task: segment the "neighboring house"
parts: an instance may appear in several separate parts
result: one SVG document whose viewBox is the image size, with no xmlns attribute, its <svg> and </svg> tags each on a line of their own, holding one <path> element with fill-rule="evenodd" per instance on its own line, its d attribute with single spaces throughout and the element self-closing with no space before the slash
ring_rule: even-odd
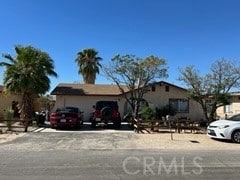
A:
<svg viewBox="0 0 240 180">
<path fill-rule="evenodd" d="M 17 104 L 21 102 L 21 96 L 16 94 L 10 94 L 4 93 L 4 86 L 0 85 L 0 118 L 4 117 L 3 116 L 3 114 L 4 110 L 8 108 L 17 109 Z M 15 115 L 17 115 L 17 113 L 15 110 Z"/>
<path fill-rule="evenodd" d="M 14 115 L 15 117 L 19 117 L 19 105 L 20 105 L 22 100 L 22 96 L 21 94 L 5 93 L 4 90 L 4 86 L 0 85 L 0 118 L 2 118 L 5 109 L 10 108 L 14 110 Z M 38 101 L 38 95 L 34 100 L 34 107 L 35 111 L 39 111 L 40 107 L 40 105 Z"/>
<path fill-rule="evenodd" d="M 56 101 L 55 105 L 54 110 L 61 107 L 68 106 L 72 106 L 79 107 L 84 113 L 85 121 L 88 120 L 89 116 L 92 111 L 92 107 L 97 101 L 102 100 L 113 100 L 117 101 L 119 106 L 119 110 L 122 116 L 122 118 L 127 110 L 128 104 L 125 99 L 123 94 L 120 91 L 117 85 L 83 84 L 59 84 L 51 93 L 52 95 L 56 95 Z M 171 104 L 178 111 L 177 116 L 186 116 L 192 119 L 197 120 L 203 119 L 204 117 L 202 110 L 199 104 L 193 101 L 188 99 L 187 94 L 187 90 L 178 86 L 162 81 L 148 86 L 148 92 L 144 94 L 143 98 L 150 104 L 155 107 L 161 108 L 166 105 Z M 128 94 L 126 86 L 124 88 L 126 93 Z"/>
<path fill-rule="evenodd" d="M 221 120 L 222 119 L 226 117 L 230 117 L 236 114 L 240 113 L 240 92 L 234 92 L 230 94 L 231 96 L 230 100 L 230 104 L 228 105 L 223 106 L 218 108 L 216 112 L 217 118 L 218 116 Z"/>
</svg>

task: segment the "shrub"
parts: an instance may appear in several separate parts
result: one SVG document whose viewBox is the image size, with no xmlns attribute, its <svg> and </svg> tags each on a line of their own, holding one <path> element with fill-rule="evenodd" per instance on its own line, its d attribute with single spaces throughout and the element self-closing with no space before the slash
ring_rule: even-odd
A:
<svg viewBox="0 0 240 180">
<path fill-rule="evenodd" d="M 153 120 L 155 118 L 155 114 L 154 110 L 152 110 L 149 106 L 145 106 L 141 109 L 140 113 L 141 117 L 146 120 Z"/>
<path fill-rule="evenodd" d="M 167 117 L 165 116 L 168 115 L 174 116 L 176 113 L 176 112 L 173 107 L 169 105 L 166 105 L 160 108 L 156 108 L 156 117 L 160 119 L 163 117 Z"/>
<path fill-rule="evenodd" d="M 12 124 L 11 120 L 13 119 L 14 112 L 10 107 L 4 110 L 4 115 L 3 113 L 4 117 L 4 120 L 6 120 L 7 127 L 10 132 Z"/>
<path fill-rule="evenodd" d="M 4 110 L 4 120 L 11 120 L 13 117 L 14 111 L 10 108 L 8 108 Z"/>
</svg>

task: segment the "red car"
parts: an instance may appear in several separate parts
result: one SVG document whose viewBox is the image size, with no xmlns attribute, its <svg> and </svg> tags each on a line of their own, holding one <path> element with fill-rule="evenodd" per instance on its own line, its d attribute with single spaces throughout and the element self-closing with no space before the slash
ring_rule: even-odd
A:
<svg viewBox="0 0 240 180">
<path fill-rule="evenodd" d="M 76 128 L 80 127 L 81 124 L 83 124 L 83 112 L 80 111 L 79 108 L 75 107 L 65 107 L 63 108 L 57 109 L 56 112 L 51 113 L 50 118 L 50 123 L 52 128 L 70 127 L 74 127 Z"/>
</svg>

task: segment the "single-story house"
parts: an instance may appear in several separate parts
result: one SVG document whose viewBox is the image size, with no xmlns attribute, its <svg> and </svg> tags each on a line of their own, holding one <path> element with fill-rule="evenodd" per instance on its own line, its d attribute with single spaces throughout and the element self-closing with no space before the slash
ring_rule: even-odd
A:
<svg viewBox="0 0 240 180">
<path fill-rule="evenodd" d="M 60 83 L 51 93 L 51 95 L 56 95 L 56 101 L 55 106 L 53 110 L 63 107 L 68 106 L 74 106 L 80 108 L 80 110 L 84 112 L 84 120 L 87 121 L 92 111 L 92 107 L 97 101 L 102 100 L 114 100 L 118 102 L 120 112 L 122 117 L 125 113 L 127 109 L 128 105 L 124 96 L 120 91 L 117 85 L 103 84 L 78 84 Z M 187 90 L 178 86 L 169 83 L 164 81 L 159 81 L 161 82 L 154 83 L 148 86 L 148 91 L 144 94 L 143 98 L 150 104 L 156 107 L 160 108 L 166 105 L 171 104 L 177 111 L 177 116 L 184 116 L 196 120 L 204 119 L 203 112 L 199 104 L 194 101 L 190 100 L 187 95 Z M 123 86 L 125 93 L 129 93 L 128 92 L 127 88 Z"/>
<path fill-rule="evenodd" d="M 14 109 L 14 115 L 15 117 L 19 117 L 19 104 L 21 104 L 22 100 L 22 96 L 21 94 L 9 93 L 4 92 L 4 86 L 2 85 L 0 85 L 0 118 L 4 117 L 3 116 L 4 110 L 11 108 L 13 111 Z M 40 107 L 40 105 L 38 101 L 38 95 L 34 100 L 34 107 L 35 111 L 39 111 Z"/>
<path fill-rule="evenodd" d="M 17 104 L 21 102 L 21 96 L 16 94 L 9 94 L 4 92 L 4 86 L 0 85 L 0 118 L 4 117 L 3 116 L 4 110 L 8 109 L 9 108 L 16 109 Z"/>
<path fill-rule="evenodd" d="M 233 92 L 229 95 L 231 96 L 230 100 L 230 104 L 228 105 L 222 106 L 217 109 L 217 113 L 216 111 L 218 117 L 222 119 L 226 117 L 230 117 L 236 114 L 240 113 L 240 92 Z"/>
</svg>

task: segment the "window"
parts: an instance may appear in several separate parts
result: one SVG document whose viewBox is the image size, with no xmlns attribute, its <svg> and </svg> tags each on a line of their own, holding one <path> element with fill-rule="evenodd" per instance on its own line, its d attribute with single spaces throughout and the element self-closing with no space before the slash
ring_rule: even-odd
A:
<svg viewBox="0 0 240 180">
<path fill-rule="evenodd" d="M 232 104 L 228 104 L 230 105 L 225 105 L 224 108 L 224 113 L 232 113 Z"/>
<path fill-rule="evenodd" d="M 156 90 L 155 85 L 151 86 L 152 91 L 155 92 Z"/>
<path fill-rule="evenodd" d="M 188 99 L 169 99 L 169 103 L 172 108 L 178 113 L 188 113 L 189 111 L 189 103 Z"/>
<path fill-rule="evenodd" d="M 169 92 L 169 86 L 165 86 L 165 92 Z"/>
<path fill-rule="evenodd" d="M 240 115 L 238 113 L 237 115 L 230 117 L 229 120 L 236 121 L 240 121 Z"/>
</svg>

